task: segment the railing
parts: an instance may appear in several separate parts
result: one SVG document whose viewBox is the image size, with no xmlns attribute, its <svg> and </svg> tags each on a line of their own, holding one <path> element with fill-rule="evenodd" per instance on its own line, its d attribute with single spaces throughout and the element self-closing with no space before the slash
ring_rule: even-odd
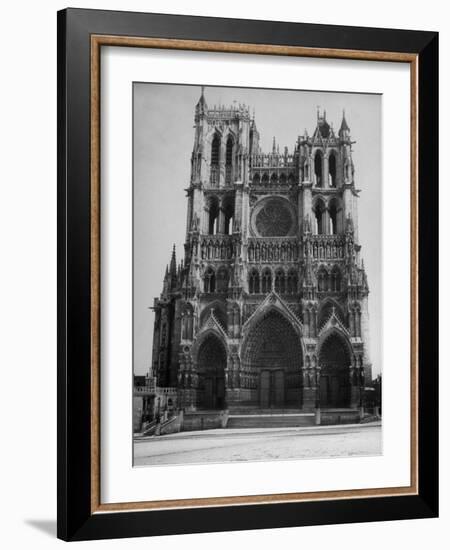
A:
<svg viewBox="0 0 450 550">
<path fill-rule="evenodd" d="M 156 389 L 156 393 L 159 395 L 172 396 L 176 396 L 177 394 L 177 388 L 169 387 L 157 387 Z"/>
<path fill-rule="evenodd" d="M 143 396 L 148 395 L 159 395 L 172 396 L 176 396 L 177 392 L 177 389 L 172 387 L 161 387 L 154 385 L 148 385 L 144 386 L 134 386 L 134 394 Z"/>
<path fill-rule="evenodd" d="M 154 384 L 149 384 L 151 385 L 139 386 L 135 386 L 134 389 L 134 394 L 137 395 L 150 395 L 155 393 L 156 388 Z"/>
<path fill-rule="evenodd" d="M 251 156 L 250 160 L 250 164 L 251 168 L 274 167 L 294 167 L 294 157 L 292 154 L 276 153 L 270 153 L 268 154 L 256 154 Z"/>
<path fill-rule="evenodd" d="M 208 109 L 207 113 L 208 115 L 208 121 L 211 126 L 213 126 L 223 120 L 232 120 L 239 116 L 242 117 L 250 117 L 250 112 L 247 106 L 241 104 L 234 107 L 215 106 L 212 108 Z"/>
</svg>

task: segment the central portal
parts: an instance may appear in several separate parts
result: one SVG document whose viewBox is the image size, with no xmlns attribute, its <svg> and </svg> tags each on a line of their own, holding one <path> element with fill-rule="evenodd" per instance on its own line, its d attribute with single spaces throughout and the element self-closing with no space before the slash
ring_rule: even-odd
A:
<svg viewBox="0 0 450 550">
<path fill-rule="evenodd" d="M 283 408 L 287 406 L 296 408 L 301 406 L 301 377 L 302 355 L 300 339 L 292 325 L 281 313 L 275 310 L 271 310 L 251 329 L 243 355 L 244 368 L 249 373 L 254 390 L 251 396 L 252 402 L 262 408 Z"/>
</svg>

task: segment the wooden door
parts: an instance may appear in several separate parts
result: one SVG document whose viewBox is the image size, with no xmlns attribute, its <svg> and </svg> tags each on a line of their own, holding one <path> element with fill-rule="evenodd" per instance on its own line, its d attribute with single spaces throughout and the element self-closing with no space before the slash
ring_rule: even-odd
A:
<svg viewBox="0 0 450 550">
<path fill-rule="evenodd" d="M 284 372 L 281 370 L 277 370 L 272 373 L 273 389 L 273 404 L 278 407 L 284 406 L 285 398 Z"/>
<path fill-rule="evenodd" d="M 329 400 L 330 406 L 335 407 L 341 406 L 340 405 L 340 380 L 339 376 L 332 376 L 330 382 L 330 391 Z"/>
<path fill-rule="evenodd" d="M 225 406 L 225 381 L 223 377 L 217 377 L 216 380 L 216 391 L 215 408 L 219 409 L 223 409 Z"/>
<path fill-rule="evenodd" d="M 323 374 L 320 378 L 320 389 L 319 387 L 320 395 L 320 405 L 321 407 L 325 407 L 329 406 L 329 377 L 324 375 Z"/>
</svg>

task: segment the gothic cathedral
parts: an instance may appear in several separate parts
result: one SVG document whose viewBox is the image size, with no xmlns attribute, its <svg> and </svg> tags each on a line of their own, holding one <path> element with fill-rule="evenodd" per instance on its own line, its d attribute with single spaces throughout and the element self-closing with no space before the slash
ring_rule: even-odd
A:
<svg viewBox="0 0 450 550">
<path fill-rule="evenodd" d="M 174 251 L 165 275 L 162 293 L 154 302 L 155 315 L 152 368 L 157 385 L 162 388 L 176 388 L 178 406 L 188 410 L 247 410 L 281 409 L 311 411 L 315 408 L 347 409 L 359 407 L 365 381 L 371 381 L 371 365 L 368 353 L 368 286 L 358 236 L 358 191 L 355 185 L 350 130 L 344 115 L 337 134 L 327 121 L 325 112 L 317 115 L 317 124 L 311 136 L 306 132 L 297 139 L 293 151 L 280 151 L 274 139 L 271 152 L 265 153 L 260 149 L 257 125 L 247 106 L 208 108 L 203 89 L 195 111 L 195 136 L 191 164 L 191 178 L 187 193 L 187 217 L 184 261 L 177 265 Z"/>
</svg>

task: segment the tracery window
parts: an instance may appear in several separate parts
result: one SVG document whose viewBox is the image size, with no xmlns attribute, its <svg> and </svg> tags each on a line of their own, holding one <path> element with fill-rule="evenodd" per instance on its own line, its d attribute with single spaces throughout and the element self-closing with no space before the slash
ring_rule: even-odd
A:
<svg viewBox="0 0 450 550">
<path fill-rule="evenodd" d="M 225 267 L 221 267 L 218 272 L 217 277 L 217 291 L 220 292 L 227 292 L 228 288 L 228 284 L 229 280 L 228 271 Z"/>
<path fill-rule="evenodd" d="M 264 237 L 275 236 L 284 236 L 288 235 L 292 227 L 293 223 L 292 215 L 288 207 L 279 200 L 273 199 L 266 202 L 256 214 L 255 225 L 259 235 Z"/>
<path fill-rule="evenodd" d="M 331 276 L 331 290 L 333 291 L 340 292 L 341 290 L 341 273 L 338 267 L 336 265 L 333 269 Z"/>
<path fill-rule="evenodd" d="M 214 184 L 218 183 L 219 179 L 219 171 L 220 149 L 220 137 L 216 134 L 213 139 L 211 147 L 211 168 L 210 181 Z"/>
<path fill-rule="evenodd" d="M 254 270 L 250 273 L 249 280 L 249 290 L 250 294 L 255 294 L 259 293 L 260 289 L 260 283 L 258 271 Z"/>
<path fill-rule="evenodd" d="M 263 293 L 267 293 L 271 292 L 272 288 L 272 275 L 270 270 L 266 268 L 263 272 L 262 277 L 262 291 Z"/>
<path fill-rule="evenodd" d="M 275 289 L 277 293 L 281 294 L 285 293 L 285 275 L 283 271 L 279 269 L 276 273 L 275 280 Z"/>
<path fill-rule="evenodd" d="M 207 293 L 211 293 L 215 292 L 216 283 L 214 270 L 210 267 L 209 267 L 206 271 L 204 279 L 204 291 Z"/>
<path fill-rule="evenodd" d="M 297 293 L 298 282 L 298 278 L 297 273 L 291 270 L 288 274 L 287 281 L 287 291 L 289 294 L 293 294 Z"/>
<path fill-rule="evenodd" d="M 329 280 L 328 273 L 325 269 L 321 269 L 318 274 L 318 290 L 321 291 L 327 291 L 329 287 Z"/>
</svg>

